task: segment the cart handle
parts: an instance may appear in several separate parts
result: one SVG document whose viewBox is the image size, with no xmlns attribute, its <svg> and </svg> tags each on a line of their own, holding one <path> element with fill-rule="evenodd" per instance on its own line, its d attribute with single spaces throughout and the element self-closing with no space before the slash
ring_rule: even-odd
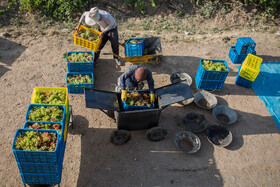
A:
<svg viewBox="0 0 280 187">
<path fill-rule="evenodd" d="M 120 43 L 118 44 L 125 48 L 125 43 Z"/>
<path fill-rule="evenodd" d="M 122 59 L 122 57 L 113 53 L 103 53 L 103 55 L 114 55 L 114 56 L 119 58 Z"/>
</svg>

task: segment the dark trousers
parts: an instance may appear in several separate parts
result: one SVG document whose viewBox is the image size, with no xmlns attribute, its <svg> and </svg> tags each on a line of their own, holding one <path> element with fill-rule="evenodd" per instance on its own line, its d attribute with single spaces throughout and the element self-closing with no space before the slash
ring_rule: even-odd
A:
<svg viewBox="0 0 280 187">
<path fill-rule="evenodd" d="M 114 54 L 119 55 L 119 40 L 117 27 L 113 29 L 108 31 L 103 35 L 101 44 L 99 48 L 95 53 L 95 61 L 99 58 L 100 54 L 101 51 L 107 42 L 109 40 L 111 43 L 111 47 Z M 101 31 L 100 27 L 98 27 L 98 30 Z M 114 56 L 113 56 L 113 58 L 118 58 Z"/>
</svg>

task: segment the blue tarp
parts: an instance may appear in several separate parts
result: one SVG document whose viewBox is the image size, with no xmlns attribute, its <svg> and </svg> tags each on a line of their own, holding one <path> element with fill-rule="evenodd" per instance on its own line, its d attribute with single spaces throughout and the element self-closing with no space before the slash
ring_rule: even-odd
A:
<svg viewBox="0 0 280 187">
<path fill-rule="evenodd" d="M 272 116 L 280 132 L 280 62 L 263 62 L 261 65 L 259 74 L 252 85 L 252 87 L 255 92 L 261 100 L 261 101 L 265 103 L 266 107 Z"/>
</svg>

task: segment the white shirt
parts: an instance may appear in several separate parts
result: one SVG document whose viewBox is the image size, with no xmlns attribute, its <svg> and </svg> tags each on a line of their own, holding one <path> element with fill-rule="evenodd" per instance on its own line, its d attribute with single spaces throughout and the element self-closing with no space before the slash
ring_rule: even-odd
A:
<svg viewBox="0 0 280 187">
<path fill-rule="evenodd" d="M 106 11 L 102 10 L 99 10 L 100 19 L 95 23 L 98 23 L 100 25 L 101 31 L 105 31 L 105 32 L 113 29 L 116 28 L 116 23 L 114 19 L 111 15 L 111 14 Z M 90 12 L 87 11 L 85 12 L 84 12 L 80 19 L 80 23 L 84 20 L 85 16 Z"/>
</svg>

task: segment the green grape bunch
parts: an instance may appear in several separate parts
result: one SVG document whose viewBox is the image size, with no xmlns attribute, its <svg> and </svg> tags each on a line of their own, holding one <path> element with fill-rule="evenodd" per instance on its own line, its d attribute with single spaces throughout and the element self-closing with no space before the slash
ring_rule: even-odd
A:
<svg viewBox="0 0 280 187">
<path fill-rule="evenodd" d="M 68 61 L 71 62 L 92 62 L 93 60 L 93 55 L 89 53 L 71 53 L 68 57 Z"/>
<path fill-rule="evenodd" d="M 57 135 L 54 133 L 44 132 L 28 131 L 18 136 L 14 148 L 17 150 L 37 151 L 53 151 L 56 149 L 57 139 Z"/>
<path fill-rule="evenodd" d="M 130 93 L 127 93 L 127 97 L 126 104 L 131 105 L 142 106 L 146 106 L 151 107 L 150 96 L 147 94 L 141 94 L 138 92 L 134 92 Z"/>
<path fill-rule="evenodd" d="M 66 94 L 65 90 L 52 90 L 48 91 L 39 91 L 35 93 L 35 103 L 38 104 L 47 104 L 62 105 L 66 104 L 65 102 L 66 98 Z"/>
<path fill-rule="evenodd" d="M 91 75 L 85 75 L 79 74 L 77 75 L 71 75 L 67 77 L 67 83 L 70 84 L 91 84 L 93 81 L 91 77 L 89 76 Z"/>
<path fill-rule="evenodd" d="M 57 122 L 61 122 L 63 118 L 64 113 L 63 109 L 61 109 L 57 106 L 46 107 L 42 106 L 39 107 L 35 106 L 37 107 L 32 107 L 29 113 L 28 118 L 29 121 L 46 121 Z"/>
<path fill-rule="evenodd" d="M 136 44 L 144 42 L 142 41 L 144 40 L 139 40 L 133 39 L 129 41 L 129 44 Z"/>
<path fill-rule="evenodd" d="M 90 31 L 91 30 L 85 30 L 81 29 L 83 30 L 79 30 L 77 36 L 90 41 L 96 43 L 99 41 L 99 35 L 95 33 Z"/>
<path fill-rule="evenodd" d="M 210 60 L 203 60 L 202 62 L 202 66 L 204 70 L 213 71 L 227 71 L 227 67 L 221 62 L 214 62 Z"/>
<path fill-rule="evenodd" d="M 28 126 L 26 127 L 29 129 L 54 129 L 59 131 L 59 137 L 61 134 L 61 128 L 62 128 L 60 124 L 56 123 L 55 124 L 45 123 L 41 123 L 35 122 L 37 123 L 31 124 Z"/>
</svg>

